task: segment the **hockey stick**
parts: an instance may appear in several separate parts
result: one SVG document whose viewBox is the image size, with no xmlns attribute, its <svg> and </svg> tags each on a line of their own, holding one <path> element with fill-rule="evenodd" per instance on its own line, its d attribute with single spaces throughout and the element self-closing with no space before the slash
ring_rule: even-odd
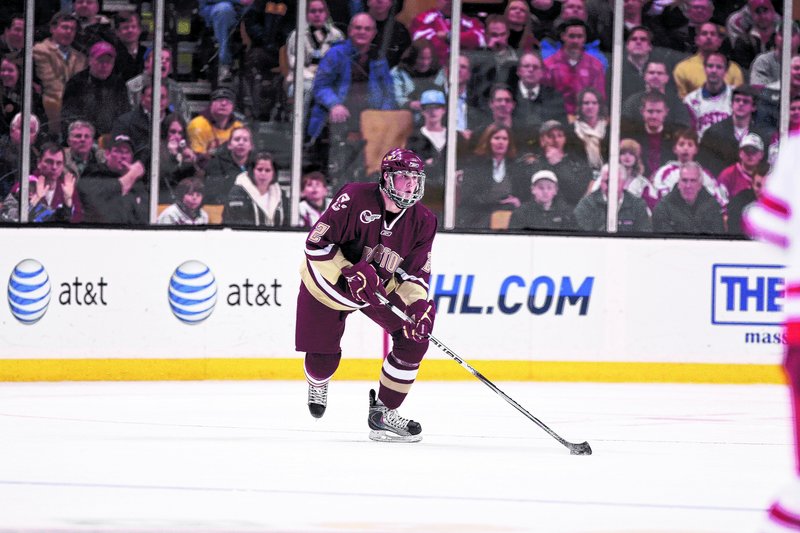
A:
<svg viewBox="0 0 800 533">
<path fill-rule="evenodd" d="M 506 394 L 493 383 L 455 353 L 433 335 L 431 333 L 428 337 L 429 341 L 464 368 L 519 411 L 564 446 L 569 449 L 571 455 L 592 455 L 592 450 L 588 442 L 576 443 L 569 442 L 564 439 Z M 377 293 L 378 300 L 397 316 L 406 322 L 410 323 L 414 322 L 411 318 L 382 295 Z"/>
</svg>

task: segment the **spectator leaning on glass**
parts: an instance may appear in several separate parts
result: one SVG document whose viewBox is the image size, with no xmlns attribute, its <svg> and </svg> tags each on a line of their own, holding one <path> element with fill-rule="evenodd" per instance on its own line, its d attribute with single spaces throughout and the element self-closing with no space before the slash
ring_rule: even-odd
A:
<svg viewBox="0 0 800 533">
<path fill-rule="evenodd" d="M 233 186 L 228 194 L 222 217 L 223 224 L 262 226 L 272 227 L 279 226 L 287 226 L 289 222 L 289 212 L 288 199 L 283 193 L 277 181 L 277 170 L 272 154 L 265 152 L 260 152 L 254 156 L 252 168 L 247 172 L 243 172 L 238 175 Z"/>
</svg>

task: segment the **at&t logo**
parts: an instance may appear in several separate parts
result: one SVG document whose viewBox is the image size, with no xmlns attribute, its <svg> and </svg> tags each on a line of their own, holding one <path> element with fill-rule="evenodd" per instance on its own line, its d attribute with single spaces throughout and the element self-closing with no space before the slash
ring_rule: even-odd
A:
<svg viewBox="0 0 800 533">
<path fill-rule="evenodd" d="M 217 285 L 213 274 L 205 264 L 195 260 L 190 260 L 177 267 L 170 280 L 168 292 L 169 304 L 174 315 L 183 322 L 189 324 L 198 324 L 210 316 L 215 307 L 217 295 Z"/>
<path fill-rule="evenodd" d="M 8 301 L 11 312 L 16 319 L 25 324 L 33 324 L 43 317 L 47 310 L 50 302 L 51 288 L 49 277 L 42 264 L 33 259 L 26 259 L 17 264 L 10 276 L 8 286 Z"/>
</svg>

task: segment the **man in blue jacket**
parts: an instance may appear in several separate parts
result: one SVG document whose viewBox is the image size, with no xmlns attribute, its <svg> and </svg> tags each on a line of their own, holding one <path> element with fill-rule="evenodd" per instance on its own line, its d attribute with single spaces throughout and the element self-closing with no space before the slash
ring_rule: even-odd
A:
<svg viewBox="0 0 800 533">
<path fill-rule="evenodd" d="M 387 60 L 372 43 L 376 33 L 376 23 L 368 13 L 360 13 L 352 17 L 348 29 L 348 39 L 332 46 L 322 59 L 316 73 L 312 90 L 314 102 L 310 114 L 307 132 L 320 163 L 327 164 L 329 177 L 334 184 L 344 178 L 344 173 L 348 174 L 350 182 L 360 169 L 352 166 L 362 160 L 361 151 L 363 141 L 360 137 L 360 113 L 366 109 L 390 110 L 397 108 L 393 92 L 393 84 Z M 322 142 L 327 125 L 328 147 Z"/>
<path fill-rule="evenodd" d="M 333 46 L 323 58 L 315 77 L 313 89 L 314 102 L 309 121 L 308 133 L 311 138 L 319 138 L 327 121 L 333 129 L 335 125 L 346 125 L 349 131 L 359 131 L 359 112 L 365 109 L 396 109 L 392 82 L 386 57 L 379 57 L 371 45 L 376 32 L 376 23 L 368 13 L 359 13 L 352 18 L 348 30 L 348 39 Z"/>
</svg>

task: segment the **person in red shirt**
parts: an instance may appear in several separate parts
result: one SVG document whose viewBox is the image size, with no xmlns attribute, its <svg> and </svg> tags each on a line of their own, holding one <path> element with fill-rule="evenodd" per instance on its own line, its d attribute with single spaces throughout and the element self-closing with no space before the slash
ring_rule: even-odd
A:
<svg viewBox="0 0 800 533">
<path fill-rule="evenodd" d="M 564 99 L 566 112 L 570 115 L 575 116 L 577 108 L 577 95 L 585 88 L 594 87 L 604 100 L 606 96 L 606 80 L 605 69 L 600 61 L 585 52 L 587 29 L 586 23 L 579 19 L 573 18 L 565 21 L 560 28 L 560 39 L 563 44 L 560 50 L 546 59 L 544 63 L 547 71 L 545 83 L 553 87 L 563 95 Z"/>
<path fill-rule="evenodd" d="M 431 41 L 434 45 L 440 64 L 445 65 L 449 63 L 450 39 L 452 28 L 451 20 L 452 0 L 436 0 L 435 8 L 419 14 L 411 23 L 409 28 L 412 40 L 425 39 Z M 462 50 L 475 50 L 486 47 L 485 37 L 483 24 L 478 19 L 462 14 L 460 25 L 460 46 Z"/>
</svg>

